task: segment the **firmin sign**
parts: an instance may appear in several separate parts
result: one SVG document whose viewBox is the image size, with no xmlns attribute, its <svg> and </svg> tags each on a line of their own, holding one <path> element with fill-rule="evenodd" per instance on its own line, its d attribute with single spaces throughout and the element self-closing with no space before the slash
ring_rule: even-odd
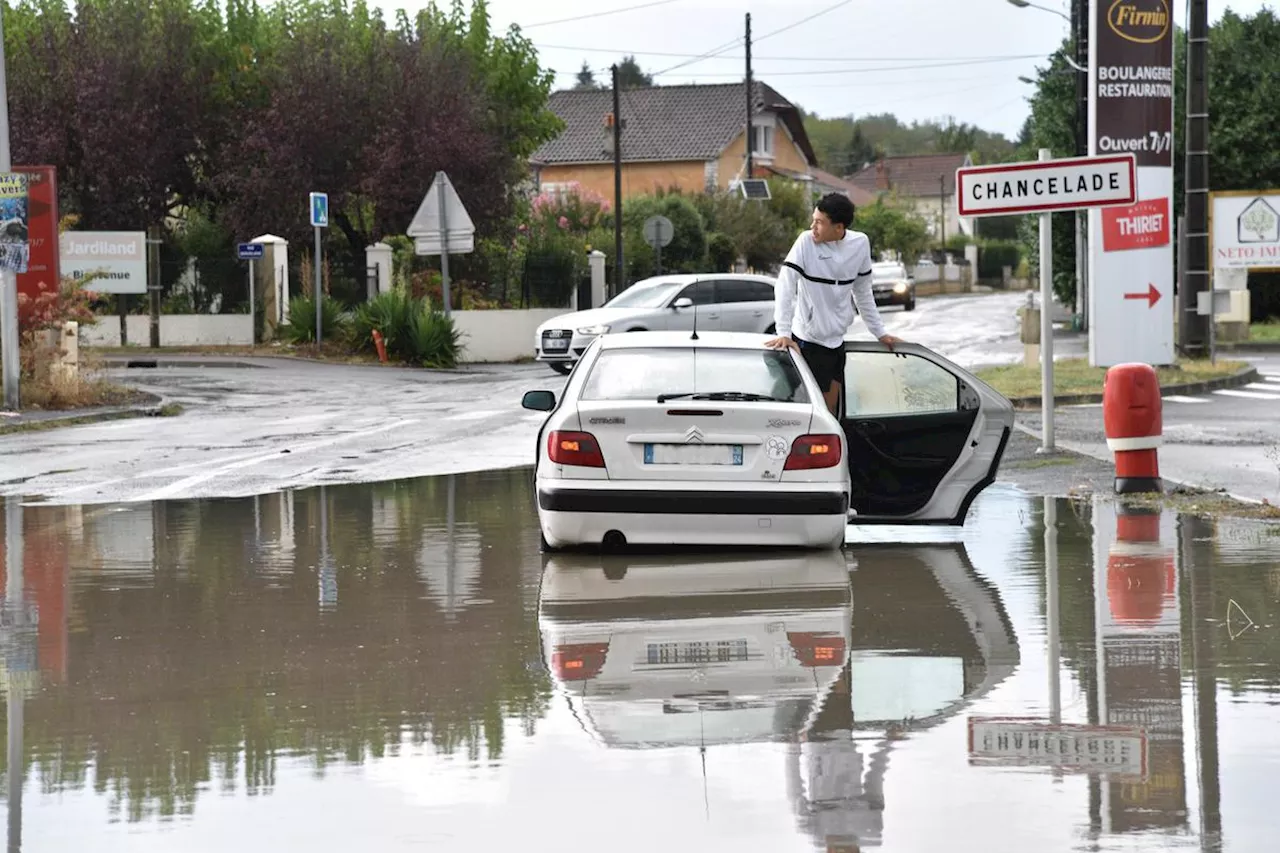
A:
<svg viewBox="0 0 1280 853">
<path fill-rule="evenodd" d="M 1114 0 L 1108 10 L 1107 17 L 1108 25 L 1116 35 L 1128 41 L 1140 44 L 1152 44 L 1164 38 L 1169 30 L 1171 19 L 1168 0 Z"/>
</svg>

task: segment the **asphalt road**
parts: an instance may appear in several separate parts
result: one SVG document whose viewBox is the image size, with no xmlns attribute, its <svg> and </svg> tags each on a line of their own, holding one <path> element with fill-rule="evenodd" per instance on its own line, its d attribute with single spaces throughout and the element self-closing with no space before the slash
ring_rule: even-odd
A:
<svg viewBox="0 0 1280 853">
<path fill-rule="evenodd" d="M 1229 356 L 1233 360 L 1248 360 L 1256 365 L 1262 380 L 1246 387 L 1188 396 L 1173 395 L 1163 399 L 1163 445 L 1159 451 L 1160 473 L 1166 480 L 1223 490 L 1238 497 L 1280 503 L 1280 356 Z M 1100 405 L 1058 408 L 1055 413 L 1055 443 L 1064 449 L 1108 457 Z M 1018 420 L 1040 436 L 1042 420 L 1038 413 L 1027 413 Z"/>
<path fill-rule="evenodd" d="M 520 409 L 519 400 L 526 389 L 561 389 L 565 380 L 543 365 L 483 365 L 452 372 L 322 364 L 292 359 L 223 359 L 224 366 L 114 370 L 130 383 L 183 405 L 187 412 L 180 417 L 124 420 L 0 437 L 0 494 L 18 494 L 53 504 L 100 503 L 256 495 L 293 487 L 386 480 L 532 464 L 540 415 Z M 886 309 L 886 325 L 893 334 L 926 346 L 964 366 L 1015 361 L 1022 358 L 1014 310 L 1025 301 L 1025 293 L 921 299 L 915 312 Z M 1189 418 L 1213 415 L 1212 428 L 1171 433 L 1187 437 L 1219 435 L 1213 456 L 1187 444 L 1188 458 L 1232 474 L 1230 489 L 1255 495 L 1268 478 L 1274 490 L 1276 467 L 1259 465 L 1266 442 L 1276 443 L 1275 429 L 1265 421 L 1277 401 L 1214 396 L 1212 405 L 1182 404 Z M 1100 411 L 1064 410 L 1059 425 L 1061 443 L 1101 446 Z M 1225 423 L 1231 411 L 1249 412 L 1256 442 L 1243 447 Z M 1056 344 L 1059 358 L 1082 353 L 1082 336 L 1066 336 Z M 851 337 L 868 337 L 860 322 Z M 1173 411 L 1165 422 L 1179 424 Z"/>
</svg>

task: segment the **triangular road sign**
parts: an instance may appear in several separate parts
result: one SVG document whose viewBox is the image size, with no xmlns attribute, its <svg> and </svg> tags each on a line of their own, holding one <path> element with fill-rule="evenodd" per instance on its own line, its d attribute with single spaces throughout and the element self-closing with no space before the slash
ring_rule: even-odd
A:
<svg viewBox="0 0 1280 853">
<path fill-rule="evenodd" d="M 450 254 L 470 252 L 474 244 L 474 224 L 455 189 L 444 172 L 437 172 L 432 185 L 419 207 L 407 230 L 407 235 L 415 238 L 419 254 L 438 254 L 442 237 L 440 200 L 443 193 L 445 221 L 447 225 Z"/>
</svg>

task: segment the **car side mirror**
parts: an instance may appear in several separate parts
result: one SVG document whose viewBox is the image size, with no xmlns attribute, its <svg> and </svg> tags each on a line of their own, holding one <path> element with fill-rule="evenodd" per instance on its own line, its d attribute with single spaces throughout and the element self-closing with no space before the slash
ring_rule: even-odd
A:
<svg viewBox="0 0 1280 853">
<path fill-rule="evenodd" d="M 536 411 L 550 411 L 555 407 L 556 401 L 554 392 L 543 390 L 529 391 L 524 394 L 522 401 L 523 408 Z"/>
<path fill-rule="evenodd" d="M 681 297 L 673 303 L 672 308 L 676 310 L 688 308 L 692 307 L 694 305 L 690 297 Z"/>
</svg>

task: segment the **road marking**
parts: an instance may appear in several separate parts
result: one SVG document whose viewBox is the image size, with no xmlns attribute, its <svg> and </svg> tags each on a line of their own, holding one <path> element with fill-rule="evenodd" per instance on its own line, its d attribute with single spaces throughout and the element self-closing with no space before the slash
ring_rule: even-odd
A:
<svg viewBox="0 0 1280 853">
<path fill-rule="evenodd" d="M 270 452 L 239 460 L 176 482 L 135 499 L 139 502 L 150 502 L 161 500 L 232 471 L 249 466 L 282 458 L 281 448 Z M 405 419 L 373 428 L 334 436 L 306 444 L 288 448 L 290 452 L 289 458 L 294 459 L 301 453 L 329 446 L 353 439 L 363 438 L 402 427 L 417 422 L 417 419 Z"/>
<path fill-rule="evenodd" d="M 1264 381 L 1276 383 L 1280 383 L 1280 375 L 1276 374 L 1262 374 Z"/>
<path fill-rule="evenodd" d="M 509 413 L 498 410 L 484 410 L 480 411 L 466 412 L 450 416 L 445 420 L 454 421 L 460 421 L 477 420 L 485 418 L 504 415 Z"/>
<path fill-rule="evenodd" d="M 1210 402 L 1208 399 L 1202 398 L 1178 395 L 1171 395 L 1163 397 L 1164 402 L 1193 404 L 1206 403 Z"/>
<path fill-rule="evenodd" d="M 1212 392 L 1219 395 L 1261 400 L 1280 400 L 1280 394 L 1273 394 L 1257 392 L 1224 389 Z"/>
<path fill-rule="evenodd" d="M 1249 383 L 1243 386 L 1245 388 L 1259 390 L 1270 393 L 1280 393 L 1280 386 L 1263 382 L 1255 382 L 1253 383 Z"/>
</svg>

